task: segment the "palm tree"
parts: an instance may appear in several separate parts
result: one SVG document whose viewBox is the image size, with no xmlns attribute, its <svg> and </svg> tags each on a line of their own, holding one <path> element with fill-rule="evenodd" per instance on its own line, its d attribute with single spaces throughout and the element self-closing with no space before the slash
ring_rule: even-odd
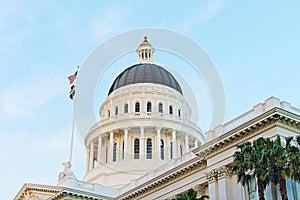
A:
<svg viewBox="0 0 300 200">
<path fill-rule="evenodd" d="M 286 137 L 285 140 L 285 145 L 283 153 L 283 155 L 277 154 L 276 157 L 276 164 L 279 170 L 279 184 L 281 196 L 282 200 L 286 200 L 288 199 L 287 195 L 286 184 L 286 178 L 290 178 L 294 180 L 299 182 L 300 180 L 300 152 L 299 148 L 298 148 L 300 144 L 300 136 L 296 136 L 296 140 L 298 144 L 298 147 L 297 147 L 293 145 L 292 144 L 293 137 Z M 278 146 L 281 144 L 280 137 L 276 137 L 278 138 L 274 141 L 275 152 L 276 150 L 276 146 Z M 278 147 L 279 150 L 284 147 Z M 279 153 L 281 152 L 277 150 Z M 280 159 L 277 158 L 279 157 Z"/>
<path fill-rule="evenodd" d="M 266 184 L 270 184 L 278 185 L 279 183 L 279 187 L 281 195 L 282 200 L 287 200 L 286 185 L 285 176 L 286 178 L 286 176 L 283 170 L 284 169 L 287 162 L 286 149 L 281 145 L 281 141 L 279 136 L 273 141 L 268 138 L 264 139 L 265 143 L 265 149 L 263 149 L 263 154 L 264 158 L 263 159 L 266 163 L 266 167 L 262 174 L 263 179 L 268 179 L 268 183 Z M 287 141 L 290 139 L 286 139 Z"/>
<path fill-rule="evenodd" d="M 234 161 L 233 172 L 237 174 L 238 182 L 245 186 L 251 179 L 256 177 L 257 186 L 258 190 L 259 200 L 265 200 L 264 195 L 264 191 L 270 178 L 266 176 L 262 176 L 266 168 L 265 153 L 267 153 L 262 150 L 265 148 L 265 142 L 263 138 L 259 138 L 253 142 L 253 146 L 249 141 L 237 146 L 241 150 L 234 153 Z"/>
<path fill-rule="evenodd" d="M 270 184 L 279 185 L 280 192 L 282 200 L 288 200 L 286 186 L 286 178 L 291 178 L 299 182 L 300 180 L 300 149 L 292 144 L 293 137 L 285 137 L 285 146 L 282 145 L 281 140 L 279 135 L 274 142 L 268 138 L 259 138 L 252 143 L 246 142 L 237 147 L 241 150 L 234 153 L 234 161 L 233 172 L 237 173 L 238 181 L 245 185 L 252 177 L 256 177 L 259 197 L 260 200 L 264 200 L 264 191 L 267 185 Z M 300 136 L 296 136 L 296 140 L 300 147 Z"/>
<path fill-rule="evenodd" d="M 300 149 L 299 151 L 300 143 L 300 137 L 299 134 L 296 138 L 296 141 L 298 145 L 298 147 L 290 145 L 289 144 L 289 148 L 287 157 L 288 162 L 287 165 L 286 165 L 289 170 L 289 177 L 293 179 L 298 182 L 300 182 Z"/>
<path fill-rule="evenodd" d="M 264 191 L 267 186 L 268 182 L 270 181 L 270 177 L 268 176 L 263 176 L 264 173 L 267 167 L 267 163 L 266 160 L 268 153 L 269 152 L 265 151 L 266 147 L 266 142 L 264 138 L 260 137 L 254 141 L 252 147 L 253 147 L 252 152 L 252 159 L 251 161 L 253 169 L 253 175 L 256 177 L 257 181 L 258 192 L 259 198 L 260 200 L 264 200 L 265 199 L 264 195 Z"/>
<path fill-rule="evenodd" d="M 204 200 L 210 198 L 206 195 L 203 195 L 199 198 L 197 198 L 197 191 L 196 191 L 193 189 L 189 189 L 188 191 L 182 194 L 177 195 L 175 199 L 176 200 Z"/>
</svg>

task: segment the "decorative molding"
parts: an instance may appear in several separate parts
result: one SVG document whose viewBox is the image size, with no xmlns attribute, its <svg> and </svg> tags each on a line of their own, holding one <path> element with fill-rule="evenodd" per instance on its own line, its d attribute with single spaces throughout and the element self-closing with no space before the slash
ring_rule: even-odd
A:
<svg viewBox="0 0 300 200">
<path fill-rule="evenodd" d="M 218 168 L 214 169 L 213 169 L 210 171 L 206 173 L 206 179 L 207 179 L 209 184 L 214 183 L 212 182 L 217 182 L 219 180 L 223 178 L 231 177 L 232 176 L 231 167 L 225 166 L 225 165 Z"/>
<path fill-rule="evenodd" d="M 212 182 L 217 182 L 218 178 L 218 170 L 216 169 L 214 169 L 210 171 L 206 173 L 205 172 L 206 178 L 207 179 L 209 184 L 214 183 Z"/>
<path fill-rule="evenodd" d="M 206 193 L 206 188 L 209 186 L 205 184 L 200 184 L 195 186 L 194 185 L 193 189 L 198 192 L 198 196 L 206 195 L 206 194 L 205 191 Z"/>
<path fill-rule="evenodd" d="M 223 166 L 219 168 L 218 171 L 218 179 L 220 179 L 230 177 L 232 176 L 232 171 L 231 167 L 225 166 Z"/>
</svg>

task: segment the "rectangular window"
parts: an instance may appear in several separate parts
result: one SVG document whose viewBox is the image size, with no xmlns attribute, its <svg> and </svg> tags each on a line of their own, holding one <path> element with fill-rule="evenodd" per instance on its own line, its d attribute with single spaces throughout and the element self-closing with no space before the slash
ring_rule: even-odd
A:
<svg viewBox="0 0 300 200">
<path fill-rule="evenodd" d="M 134 142 L 134 159 L 139 159 L 139 139 L 135 139 Z"/>
<path fill-rule="evenodd" d="M 247 186 L 248 190 L 249 200 L 255 200 L 259 199 L 257 197 L 257 189 L 256 182 L 256 178 L 251 178 L 248 182 Z"/>
</svg>

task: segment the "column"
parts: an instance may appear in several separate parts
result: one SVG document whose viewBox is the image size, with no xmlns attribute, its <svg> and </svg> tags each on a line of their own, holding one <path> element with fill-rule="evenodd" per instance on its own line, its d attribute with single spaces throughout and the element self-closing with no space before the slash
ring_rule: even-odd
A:
<svg viewBox="0 0 300 200">
<path fill-rule="evenodd" d="M 124 129 L 124 160 L 128 160 L 128 152 L 129 154 L 128 147 L 128 129 Z"/>
<path fill-rule="evenodd" d="M 90 144 L 89 160 L 89 170 L 92 170 L 94 166 L 93 165 L 94 150 L 94 143 L 92 140 Z"/>
<path fill-rule="evenodd" d="M 144 131 L 144 127 L 140 127 L 140 157 L 141 159 L 145 159 L 145 140 Z"/>
<path fill-rule="evenodd" d="M 161 129 L 159 128 L 157 128 L 156 131 L 157 131 L 156 144 L 157 159 L 160 160 L 161 160 L 161 150 L 160 145 L 161 141 L 160 143 L 161 139 L 161 134 L 160 133 Z"/>
<path fill-rule="evenodd" d="M 165 160 L 170 160 L 170 153 L 171 155 L 170 150 L 170 140 L 169 136 L 167 136 L 165 142 Z"/>
<path fill-rule="evenodd" d="M 189 138 L 188 134 L 185 133 L 185 153 L 189 152 Z"/>
<path fill-rule="evenodd" d="M 195 137 L 194 142 L 194 148 L 197 148 L 198 146 L 198 141 Z"/>
<path fill-rule="evenodd" d="M 90 160 L 89 151 L 89 147 L 90 146 L 86 147 L 86 174 L 89 170 L 89 158 Z"/>
<path fill-rule="evenodd" d="M 206 174 L 206 178 L 208 181 L 208 195 L 210 199 L 219 200 L 219 196 L 218 179 L 218 171 L 216 170 L 212 170 L 207 173 Z"/>
<path fill-rule="evenodd" d="M 241 185 L 237 183 L 236 179 L 233 177 L 231 172 L 232 172 L 231 168 L 226 166 L 223 166 L 218 169 L 218 183 L 219 193 L 223 198 L 227 200 L 234 199 L 243 199 L 243 187 L 241 187 Z M 235 188 L 233 191 L 232 188 Z"/>
<path fill-rule="evenodd" d="M 109 140 L 108 153 L 108 163 L 111 163 L 113 159 L 113 134 L 115 133 L 111 132 L 110 132 L 109 136 Z"/>
<path fill-rule="evenodd" d="M 98 153 L 97 157 L 98 165 L 99 167 L 102 163 L 102 150 L 101 152 L 102 144 L 102 137 L 101 134 L 98 138 Z"/>
<path fill-rule="evenodd" d="M 176 134 L 176 130 L 172 130 L 172 141 L 173 145 L 172 149 L 173 151 L 173 159 L 177 158 L 177 147 Z"/>
</svg>

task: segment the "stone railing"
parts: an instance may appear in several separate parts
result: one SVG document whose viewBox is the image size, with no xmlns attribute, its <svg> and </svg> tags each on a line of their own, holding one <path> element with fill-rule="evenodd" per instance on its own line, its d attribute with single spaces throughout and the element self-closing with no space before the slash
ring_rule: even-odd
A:
<svg viewBox="0 0 300 200">
<path fill-rule="evenodd" d="M 196 157 L 194 153 L 190 152 L 187 153 L 183 155 L 183 156 L 171 161 L 164 165 L 151 171 L 140 177 L 131 181 L 128 185 L 122 188 L 120 192 L 123 193 L 132 189 L 164 173 L 170 170 L 171 169 L 173 169 L 183 163 L 184 163 L 193 158 Z"/>
<path fill-rule="evenodd" d="M 275 107 L 283 109 L 300 115 L 300 109 L 291 106 L 290 103 L 283 101 L 275 97 L 270 97 L 262 103 L 260 103 L 255 106 L 250 110 L 245 113 L 226 123 L 221 125 L 219 125 L 212 130 L 207 131 L 206 134 L 206 141 L 209 141 L 241 125 L 262 114 L 266 112 L 271 109 L 275 108 Z"/>
<path fill-rule="evenodd" d="M 78 180 L 77 187 L 83 190 L 89 191 L 91 192 L 100 193 L 105 196 L 115 197 L 116 196 L 119 194 L 119 190 L 117 189 L 110 188 L 103 185 L 90 183 L 89 182 L 79 181 Z"/>
<path fill-rule="evenodd" d="M 227 132 L 246 122 L 254 118 L 254 109 L 253 109 L 249 111 L 228 122 L 223 125 L 223 130 L 221 131 L 226 132 Z"/>
<path fill-rule="evenodd" d="M 103 123 L 107 122 L 128 119 L 143 118 L 147 118 L 151 119 L 152 118 L 165 119 L 176 120 L 180 121 L 185 119 L 181 117 L 177 117 L 179 116 L 175 114 L 172 115 L 167 113 L 149 112 L 139 112 L 135 113 L 135 112 L 133 113 L 125 113 L 117 115 L 112 116 L 108 118 L 103 118 L 103 119 L 99 121 Z"/>
<path fill-rule="evenodd" d="M 300 115 L 300 109 L 292 106 L 290 108 L 292 109 L 289 111 L 293 111 L 292 112 L 297 114 Z"/>
</svg>

